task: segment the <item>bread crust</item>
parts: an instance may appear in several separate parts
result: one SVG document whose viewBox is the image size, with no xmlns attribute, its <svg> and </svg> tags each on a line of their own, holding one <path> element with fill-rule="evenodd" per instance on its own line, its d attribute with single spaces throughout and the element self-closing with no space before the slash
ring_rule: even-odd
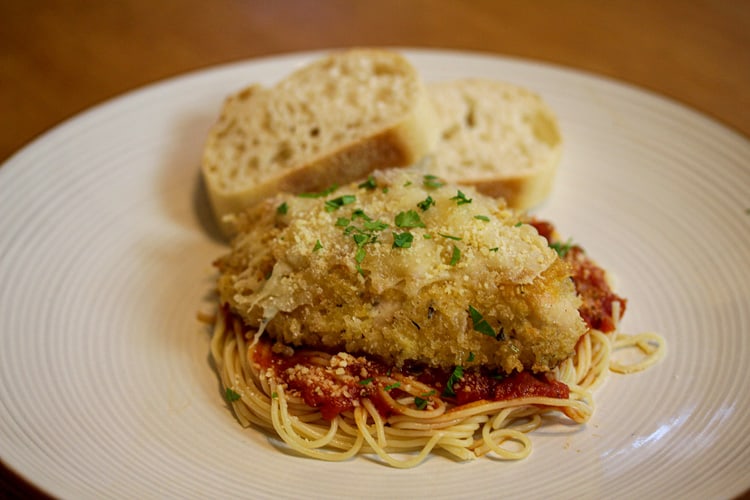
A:
<svg viewBox="0 0 750 500">
<path fill-rule="evenodd" d="M 414 68 L 398 53 L 369 49 L 356 49 L 340 53 L 334 53 L 311 64 L 319 66 L 335 65 L 346 59 L 367 58 L 386 61 L 398 80 L 405 80 L 404 87 L 410 89 L 407 106 L 396 115 L 390 117 L 377 129 L 364 132 L 351 140 L 340 141 L 315 153 L 304 155 L 292 164 L 276 167 L 256 183 L 251 179 L 230 181 L 226 180 L 233 170 L 243 169 L 243 165 L 232 165 L 232 161 L 242 159 L 245 151 L 253 146 L 251 136 L 240 142 L 230 135 L 236 133 L 244 114 L 269 112 L 262 109 L 273 94 L 296 83 L 304 87 L 304 67 L 270 89 L 253 84 L 226 100 L 217 124 L 212 128 L 204 150 L 202 169 L 212 207 L 218 223 L 227 235 L 232 233 L 231 215 L 254 205 L 277 192 L 299 193 L 320 191 L 333 184 L 345 184 L 365 177 L 375 169 L 407 166 L 417 161 L 430 151 L 437 141 L 438 134 L 436 114 L 425 87 Z M 221 148 L 232 148 L 228 156 Z M 224 157 L 235 155 L 228 161 Z"/>
<path fill-rule="evenodd" d="M 474 78 L 429 84 L 428 89 L 438 114 L 441 138 L 430 156 L 425 160 L 426 168 L 449 181 L 474 187 L 484 194 L 504 198 L 510 207 L 525 210 L 538 206 L 548 197 L 552 189 L 558 165 L 561 159 L 562 140 L 556 116 L 540 96 L 522 87 L 499 81 Z"/>
</svg>

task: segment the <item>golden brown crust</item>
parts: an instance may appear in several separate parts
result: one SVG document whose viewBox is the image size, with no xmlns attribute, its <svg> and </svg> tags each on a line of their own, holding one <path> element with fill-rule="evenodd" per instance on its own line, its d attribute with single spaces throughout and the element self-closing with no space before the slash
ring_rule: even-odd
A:
<svg viewBox="0 0 750 500">
<path fill-rule="evenodd" d="M 231 252 L 219 261 L 221 298 L 252 327 L 264 325 L 270 336 L 285 344 L 345 349 L 352 353 L 365 352 L 397 365 L 412 361 L 448 369 L 459 364 L 498 368 L 507 372 L 524 369 L 547 371 L 569 356 L 585 328 L 576 308 L 580 305 L 568 269 L 531 225 L 519 224 L 521 216 L 471 189 L 462 191 L 469 203 L 457 203 L 458 187 L 451 185 L 430 189 L 423 186 L 423 172 L 413 168 L 375 173 L 379 188 L 371 190 L 349 185 L 326 197 L 313 199 L 282 195 L 266 201 L 239 218 L 239 236 L 234 240 Z M 356 209 L 389 227 L 368 233 L 376 238 L 365 243 L 361 261 L 357 262 L 358 245 L 354 238 L 363 224 L 355 215 Z M 425 227 L 402 228 L 395 224 L 397 214 L 410 210 L 418 214 Z M 490 337 L 478 330 L 470 309 L 478 310 L 496 335 Z M 326 202 L 345 195 L 356 197 L 352 204 L 326 211 Z M 408 248 L 394 247 L 396 235 L 407 231 L 414 237 Z M 435 204 L 425 211 L 416 204 L 430 196 Z M 287 213 L 277 213 L 283 203 Z M 466 363 L 471 352 L 475 361 Z"/>
<path fill-rule="evenodd" d="M 299 192 L 320 190 L 334 183 L 343 184 L 359 179 L 378 168 L 407 166 L 425 155 L 438 140 L 434 110 L 416 70 L 398 53 L 380 50 L 359 49 L 329 55 L 295 72 L 271 89 L 252 86 L 227 99 L 219 120 L 209 135 L 203 154 L 203 174 L 216 218 L 225 231 L 231 230 L 222 218 L 255 204 L 279 191 Z M 347 72 L 360 71 L 346 77 Z"/>
</svg>

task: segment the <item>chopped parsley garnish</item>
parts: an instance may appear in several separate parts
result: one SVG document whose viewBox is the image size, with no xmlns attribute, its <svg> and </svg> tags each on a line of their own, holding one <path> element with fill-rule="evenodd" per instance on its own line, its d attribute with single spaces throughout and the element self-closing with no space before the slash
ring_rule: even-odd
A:
<svg viewBox="0 0 750 500">
<path fill-rule="evenodd" d="M 410 181 L 406 181 L 403 185 L 403 187 L 407 187 L 412 185 L 412 182 Z"/>
<path fill-rule="evenodd" d="M 489 249 L 490 252 L 496 252 L 500 249 L 498 247 L 494 247 Z"/>
<path fill-rule="evenodd" d="M 373 379 L 372 377 L 364 379 L 363 379 L 358 382 L 361 385 L 367 385 L 371 383 L 372 383 Z"/>
<path fill-rule="evenodd" d="M 359 274 L 364 276 L 364 272 L 361 266 L 361 263 L 364 259 L 366 255 L 366 251 L 364 245 L 370 242 L 375 241 L 377 237 L 375 235 L 369 234 L 358 233 L 353 235 L 353 239 L 357 245 L 357 250 L 355 254 L 356 269 Z"/>
<path fill-rule="evenodd" d="M 423 211 L 425 211 L 432 206 L 436 204 L 434 200 L 431 196 L 427 196 L 427 198 L 421 202 L 417 203 L 417 206 Z"/>
<path fill-rule="evenodd" d="M 417 212 L 413 210 L 408 211 L 404 212 L 403 211 L 398 213 L 395 218 L 395 223 L 397 227 L 405 228 L 424 227 L 426 226 L 421 220 L 420 216 Z"/>
<path fill-rule="evenodd" d="M 282 202 L 277 208 L 277 214 L 284 215 L 288 213 L 288 206 L 287 202 Z"/>
<path fill-rule="evenodd" d="M 459 205 L 468 204 L 472 202 L 472 199 L 466 197 L 464 193 L 462 191 L 458 190 L 456 196 L 449 198 L 452 200 L 456 200 L 458 206 Z"/>
<path fill-rule="evenodd" d="M 455 245 L 453 245 L 453 249 L 450 264 L 451 266 L 455 266 L 458 262 L 459 261 L 461 256 L 461 252 L 459 248 Z"/>
<path fill-rule="evenodd" d="M 368 219 L 363 225 L 363 229 L 370 231 L 381 231 L 389 227 L 388 224 L 379 220 L 373 221 Z"/>
<path fill-rule="evenodd" d="M 431 239 L 432 237 L 433 236 L 427 233 L 425 233 L 424 235 L 423 233 L 423 238 L 426 239 Z"/>
<path fill-rule="evenodd" d="M 323 248 L 323 247 L 319 239 L 317 239 L 312 251 L 315 252 Z"/>
<path fill-rule="evenodd" d="M 423 185 L 428 188 L 438 188 L 443 186 L 444 184 L 436 175 L 424 175 L 423 180 Z"/>
<path fill-rule="evenodd" d="M 454 369 L 447 382 L 442 394 L 448 397 L 455 397 L 456 394 L 453 388 L 454 384 L 458 382 L 463 376 L 463 367 L 459 365 L 454 368 Z"/>
<path fill-rule="evenodd" d="M 461 241 L 462 239 L 461 237 L 440 233 L 438 233 L 441 237 L 457 241 Z"/>
<path fill-rule="evenodd" d="M 329 212 L 336 210 L 345 205 L 351 204 L 356 201 L 356 196 L 352 195 L 345 195 L 329 200 L 325 201 L 325 210 Z"/>
<path fill-rule="evenodd" d="M 381 231 L 389 227 L 388 223 L 378 220 L 374 221 L 360 209 L 357 209 L 352 212 L 351 224 L 347 225 L 343 233 L 347 235 L 351 234 L 357 246 L 357 250 L 355 254 L 356 268 L 357 272 L 364 276 L 364 272 L 360 265 L 366 255 L 365 245 L 376 242 L 378 237 L 376 232 Z M 355 226 L 354 221 L 359 218 L 365 221 L 361 227 Z"/>
<path fill-rule="evenodd" d="M 345 227 L 349 225 L 350 221 L 349 219 L 343 217 L 339 217 L 336 222 L 335 225 L 338 226 Z"/>
<path fill-rule="evenodd" d="M 360 246 L 357 251 L 355 255 L 355 260 L 359 265 L 363 261 L 365 256 L 366 256 L 366 252 L 364 248 Z"/>
<path fill-rule="evenodd" d="M 389 391 L 393 389 L 399 388 L 401 384 L 399 383 L 401 382 L 395 382 L 395 383 L 387 385 L 384 388 L 385 391 Z"/>
<path fill-rule="evenodd" d="M 366 215 L 362 209 L 355 209 L 352 213 L 352 220 L 353 220 L 357 218 L 361 218 L 365 220 L 366 221 L 371 221 L 372 219 L 368 216 Z"/>
<path fill-rule="evenodd" d="M 241 397 L 241 395 L 230 388 L 226 388 L 224 396 L 227 401 L 232 402 L 239 400 Z"/>
<path fill-rule="evenodd" d="M 275 399 L 279 398 L 278 397 L 278 393 L 277 392 L 273 392 L 272 394 L 272 398 Z"/>
<path fill-rule="evenodd" d="M 386 186 L 387 187 L 383 187 L 382 190 L 383 193 L 386 194 L 389 192 L 389 188 Z"/>
<path fill-rule="evenodd" d="M 414 401 L 416 408 L 420 410 L 424 410 L 427 406 L 430 400 L 429 401 L 430 396 L 434 395 L 436 393 L 435 389 L 428 392 L 421 395 L 423 396 L 415 396 Z"/>
<path fill-rule="evenodd" d="M 562 258 L 569 252 L 573 245 L 572 240 L 568 239 L 565 243 L 559 242 L 549 243 L 549 247 L 556 251 L 558 255 Z"/>
<path fill-rule="evenodd" d="M 403 233 L 393 233 L 394 239 L 392 248 L 410 248 L 413 241 L 413 235 L 407 231 Z"/>
<path fill-rule="evenodd" d="M 473 329 L 478 332 L 497 339 L 498 335 L 487 321 L 483 317 L 483 315 L 472 306 L 470 304 L 469 308 L 469 312 L 473 323 Z"/>
<path fill-rule="evenodd" d="M 523 225 L 523 222 L 520 221 L 518 222 L 513 226 L 515 227 L 519 227 Z"/>
<path fill-rule="evenodd" d="M 373 242 L 378 237 L 373 234 L 369 234 L 360 232 L 351 237 L 354 238 L 354 243 L 356 243 L 358 247 L 362 248 L 365 244 Z"/>
<path fill-rule="evenodd" d="M 475 356 L 473 352 L 470 352 L 467 359 L 467 362 L 471 362 L 474 361 L 475 357 Z"/>
<path fill-rule="evenodd" d="M 370 190 L 373 190 L 377 188 L 377 185 L 375 180 L 373 176 L 368 176 L 367 180 L 359 184 L 358 187 Z"/>
<path fill-rule="evenodd" d="M 487 222 L 491 221 L 490 220 L 490 218 L 484 215 L 475 215 L 474 218 L 480 220 Z"/>
<path fill-rule="evenodd" d="M 334 184 L 323 191 L 319 192 L 315 192 L 301 193 L 296 196 L 304 198 L 319 198 L 327 196 L 334 192 L 338 189 L 338 184 Z"/>
</svg>

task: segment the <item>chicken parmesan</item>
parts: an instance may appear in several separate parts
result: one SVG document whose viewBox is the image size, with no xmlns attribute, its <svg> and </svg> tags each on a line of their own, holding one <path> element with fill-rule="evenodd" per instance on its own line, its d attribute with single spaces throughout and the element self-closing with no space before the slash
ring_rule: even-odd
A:
<svg viewBox="0 0 750 500">
<path fill-rule="evenodd" d="M 552 226 L 507 208 L 504 202 L 446 182 L 415 168 L 379 171 L 360 182 L 315 193 L 280 194 L 234 217 L 236 233 L 229 252 L 216 261 L 220 306 L 211 347 L 229 400 L 241 422 L 273 429 L 290 447 L 315 458 L 342 460 L 358 453 L 375 453 L 392 466 L 405 467 L 419 463 L 434 447 L 445 450 L 463 460 L 491 452 L 505 458 L 520 459 L 531 451 L 526 433 L 540 425 L 545 414 L 557 411 L 582 424 L 593 412 L 591 391 L 610 369 L 610 356 L 626 301 L 611 291 L 603 270 L 588 258 L 581 247 L 560 242 Z M 655 338 L 640 339 L 639 348 L 651 358 L 659 357 L 663 343 Z M 394 457 L 398 452 L 417 452 L 404 460 Z"/>
</svg>

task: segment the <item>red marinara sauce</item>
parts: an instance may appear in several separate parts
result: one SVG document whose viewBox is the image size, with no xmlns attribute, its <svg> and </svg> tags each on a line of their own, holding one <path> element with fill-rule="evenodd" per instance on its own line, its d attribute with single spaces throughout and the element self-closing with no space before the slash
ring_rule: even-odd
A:
<svg viewBox="0 0 750 500">
<path fill-rule="evenodd" d="M 612 304 L 617 301 L 620 306 L 620 319 L 626 310 L 627 300 L 615 294 L 606 279 L 606 272 L 587 256 L 582 247 L 575 245 L 567 245 L 558 239 L 555 228 L 550 222 L 534 220 L 529 222 L 536 228 L 540 235 L 546 238 L 550 244 L 557 245 L 558 251 L 561 256 L 571 267 L 573 280 L 577 291 L 582 300 L 579 312 L 589 327 L 607 333 L 615 329 L 612 311 Z"/>
<path fill-rule="evenodd" d="M 289 356 L 273 353 L 269 341 L 261 340 L 255 348 L 253 360 L 264 369 L 272 369 L 276 378 L 292 394 L 302 397 L 306 404 L 319 409 L 324 419 L 331 420 L 339 414 L 361 405 L 361 399 L 368 398 L 385 418 L 395 411 L 381 395 L 380 388 L 388 391 L 391 397 L 397 398 L 405 394 L 396 383 L 384 388 L 378 378 L 390 373 L 389 381 L 402 376 L 413 378 L 436 389 L 421 396 L 427 399 L 440 397 L 457 405 L 461 405 L 484 401 L 497 401 L 528 397 L 545 397 L 563 399 L 569 398 L 569 388 L 564 383 L 548 379 L 544 376 L 522 372 L 500 377 L 467 370 L 451 381 L 451 374 L 442 370 L 410 367 L 397 373 L 385 365 L 362 356 L 355 356 L 345 353 L 326 355 L 311 350 L 300 350 Z M 445 389 L 450 381 L 451 389 Z"/>
</svg>

